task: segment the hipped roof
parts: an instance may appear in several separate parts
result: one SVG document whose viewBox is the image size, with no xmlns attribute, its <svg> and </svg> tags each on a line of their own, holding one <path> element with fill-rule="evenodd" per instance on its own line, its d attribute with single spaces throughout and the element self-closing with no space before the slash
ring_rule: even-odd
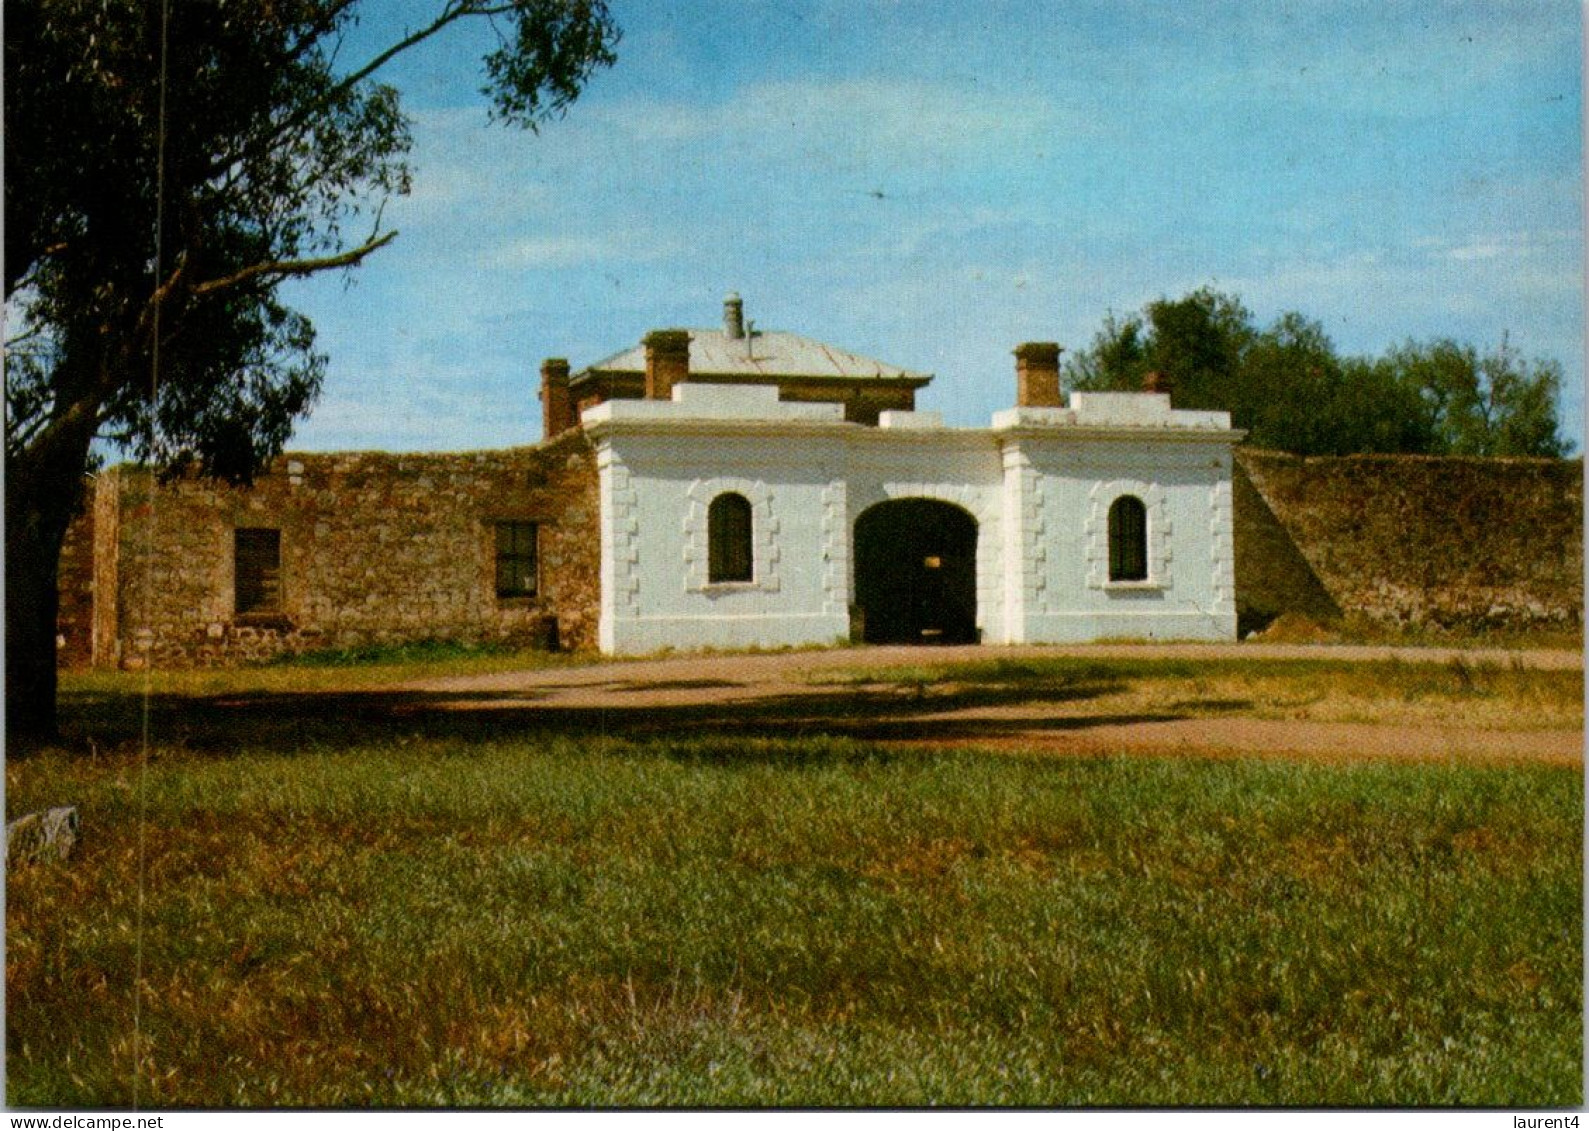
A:
<svg viewBox="0 0 1589 1131">
<path fill-rule="evenodd" d="M 740 377 L 759 382 L 793 378 L 824 380 L 887 381 L 916 386 L 930 382 L 931 374 L 912 371 L 861 356 L 788 331 L 759 331 L 741 338 L 730 337 L 723 329 L 687 329 L 690 339 L 689 369 L 692 376 L 722 379 Z M 643 374 L 645 370 L 645 346 L 641 343 L 595 363 L 575 376 L 574 380 L 599 374 Z"/>
</svg>

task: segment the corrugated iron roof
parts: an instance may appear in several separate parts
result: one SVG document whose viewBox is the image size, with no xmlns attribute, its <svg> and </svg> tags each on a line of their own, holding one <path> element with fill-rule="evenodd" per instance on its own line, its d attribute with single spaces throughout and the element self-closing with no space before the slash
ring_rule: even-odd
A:
<svg viewBox="0 0 1589 1131">
<path fill-rule="evenodd" d="M 790 378 L 893 380 L 912 383 L 926 383 L 932 375 L 912 371 L 867 358 L 788 331 L 756 331 L 745 338 L 731 338 L 723 329 L 690 329 L 690 371 L 692 375 L 723 377 L 738 376 L 767 379 Z M 645 369 L 645 346 L 637 345 L 589 366 L 583 373 L 608 372 L 643 373 Z"/>
</svg>

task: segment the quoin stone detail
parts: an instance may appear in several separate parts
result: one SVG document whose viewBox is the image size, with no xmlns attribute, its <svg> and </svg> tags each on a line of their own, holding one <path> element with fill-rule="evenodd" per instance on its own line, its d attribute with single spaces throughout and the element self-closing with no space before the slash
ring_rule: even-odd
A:
<svg viewBox="0 0 1589 1131">
<path fill-rule="evenodd" d="M 1213 603 L 1212 610 L 1217 616 L 1236 615 L 1234 544 L 1233 494 L 1230 479 L 1222 479 L 1210 488 L 1209 511 L 1210 542 L 1214 549 L 1211 556 Z"/>
<path fill-rule="evenodd" d="M 604 587 L 612 593 L 616 608 L 622 613 L 633 614 L 639 607 L 641 581 L 639 568 L 641 559 L 636 493 L 630 485 L 630 476 L 626 467 L 603 467 L 602 503 L 606 518 L 604 529 L 610 548 L 607 558 L 611 564 L 604 581 Z"/>
<path fill-rule="evenodd" d="M 853 590 L 853 561 L 850 549 L 847 483 L 842 480 L 833 480 L 824 487 L 822 495 L 822 536 L 824 567 L 823 578 L 824 612 L 831 616 L 848 616 L 848 597 Z"/>
</svg>

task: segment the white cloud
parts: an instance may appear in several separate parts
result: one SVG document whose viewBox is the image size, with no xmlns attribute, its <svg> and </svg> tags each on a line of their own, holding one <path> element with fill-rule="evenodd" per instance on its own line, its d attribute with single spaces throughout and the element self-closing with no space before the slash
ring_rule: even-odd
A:
<svg viewBox="0 0 1589 1131">
<path fill-rule="evenodd" d="M 289 447 L 299 450 L 354 450 L 445 451 L 513 446 L 532 441 L 537 418 L 528 378 L 522 403 L 505 403 L 499 386 L 481 386 L 474 371 L 430 363 L 407 362 L 380 374 L 355 365 L 339 374 L 337 386 L 297 429 Z"/>
<path fill-rule="evenodd" d="M 1397 6 L 1374 29 L 1334 30 L 1336 5 L 1140 5 L 1100 20 L 1097 6 L 1044 14 L 1053 43 L 982 42 L 978 59 L 1024 52 L 1057 60 L 1025 73 L 941 65 L 958 30 L 946 26 L 927 53 L 878 60 L 871 77 L 762 77 L 743 86 L 633 81 L 629 97 L 590 97 L 538 136 L 487 126 L 479 108 L 417 113 L 414 195 L 387 212 L 404 237 L 360 271 L 363 286 L 314 313 L 334 358 L 326 403 L 306 433 L 328 447 L 365 434 L 412 447 L 523 441 L 533 423 L 533 359 L 556 353 L 587 362 L 659 325 L 709 322 L 723 290 L 741 289 L 756 318 L 940 376 L 928 400 L 969 424 L 1008 402 L 1009 349 L 1020 340 L 1053 338 L 1083 348 L 1109 308 L 1122 313 L 1210 282 L 1241 295 L 1263 318 L 1290 308 L 1324 320 L 1344 350 L 1376 351 L 1400 338 L 1453 334 L 1487 342 L 1509 327 L 1529 351 L 1559 355 L 1576 381 L 1582 289 L 1578 166 L 1565 175 L 1559 138 L 1537 125 L 1557 149 L 1533 162 L 1479 161 L 1488 138 L 1450 157 L 1450 128 L 1489 83 L 1488 106 L 1520 98 L 1560 46 L 1553 33 L 1579 18 L 1571 6 L 1461 9 L 1451 0 L 1438 27 Z M 517 390 L 511 430 L 490 396 L 429 402 L 413 388 Z M 1466 17 L 1490 29 L 1503 25 L 1486 46 L 1463 42 L 1458 24 Z M 1112 33 L 1078 48 L 1069 27 L 1091 20 Z M 1435 135 L 1403 131 L 1406 117 L 1440 115 Z M 1365 113 L 1377 124 L 1361 145 L 1354 130 Z M 834 27 L 851 12 L 835 0 Z M 1280 111 L 1259 121 L 1246 108 Z"/>
<path fill-rule="evenodd" d="M 832 169 L 916 169 L 957 165 L 1013 146 L 1048 143 L 1093 132 L 1097 124 L 1083 115 L 1065 112 L 1059 100 L 1030 95 L 996 94 L 945 82 L 804 78 L 760 83 L 739 91 L 732 100 L 704 106 L 680 102 L 639 100 L 603 107 L 589 115 L 603 128 L 625 139 L 626 145 L 649 149 L 703 146 L 716 163 L 730 167 L 744 158 L 797 164 L 814 160 Z"/>
<path fill-rule="evenodd" d="M 1505 253 L 1505 249 L 1502 245 L 1494 243 L 1477 243 L 1449 249 L 1444 253 L 1448 258 L 1459 261 L 1488 260 L 1499 258 Z"/>
</svg>

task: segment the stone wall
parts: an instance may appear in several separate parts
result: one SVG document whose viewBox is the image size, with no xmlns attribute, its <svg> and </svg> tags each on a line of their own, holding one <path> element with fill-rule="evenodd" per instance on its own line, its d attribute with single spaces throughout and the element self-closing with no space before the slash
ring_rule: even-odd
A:
<svg viewBox="0 0 1589 1131">
<path fill-rule="evenodd" d="M 1346 615 L 1390 627 L 1469 631 L 1579 628 L 1583 605 L 1582 461 L 1400 456 L 1303 457 L 1238 448 L 1234 487 L 1238 611 L 1243 631 L 1262 627 L 1280 613 L 1294 610 L 1322 622 Z"/>
<path fill-rule="evenodd" d="M 585 434 L 574 431 L 540 447 L 462 454 L 341 453 L 285 456 L 249 491 L 192 479 L 159 487 L 150 506 L 147 477 L 125 470 L 106 471 L 90 487 L 90 502 L 69 530 L 61 564 L 60 655 L 63 663 L 191 665 L 233 663 L 293 651 L 431 639 L 542 643 L 546 617 L 555 617 L 561 647 L 596 646 L 600 547 L 596 470 Z M 1583 621 L 1582 462 L 1374 456 L 1308 458 L 1238 448 L 1233 475 L 1236 598 L 1241 630 L 1249 633 L 1288 611 L 1325 623 L 1345 617 L 1417 629 L 1577 629 Z M 282 530 L 283 608 L 279 617 L 239 618 L 233 612 L 232 531 L 236 526 L 275 526 Z M 493 520 L 541 522 L 541 591 L 536 598 L 497 599 L 493 588 Z"/>
<path fill-rule="evenodd" d="M 579 432 L 538 447 L 460 454 L 288 454 L 246 490 L 195 477 L 153 487 L 147 474 L 121 469 L 99 477 L 95 541 L 100 562 L 95 613 L 106 626 L 94 641 L 94 662 L 104 665 L 176 667 L 257 661 L 285 652 L 389 644 L 429 639 L 589 648 L 595 644 L 599 558 L 596 483 L 591 447 Z M 235 611 L 233 531 L 242 526 L 280 530 L 280 611 L 240 614 Z M 538 593 L 532 597 L 498 598 L 495 583 L 495 522 L 532 521 L 540 524 Z"/>
<path fill-rule="evenodd" d="M 94 541 L 94 485 L 89 481 L 83 509 L 68 526 L 62 546 L 58 573 L 57 646 L 58 665 L 77 668 L 87 664 L 92 654 L 94 607 L 93 603 Z"/>
</svg>

